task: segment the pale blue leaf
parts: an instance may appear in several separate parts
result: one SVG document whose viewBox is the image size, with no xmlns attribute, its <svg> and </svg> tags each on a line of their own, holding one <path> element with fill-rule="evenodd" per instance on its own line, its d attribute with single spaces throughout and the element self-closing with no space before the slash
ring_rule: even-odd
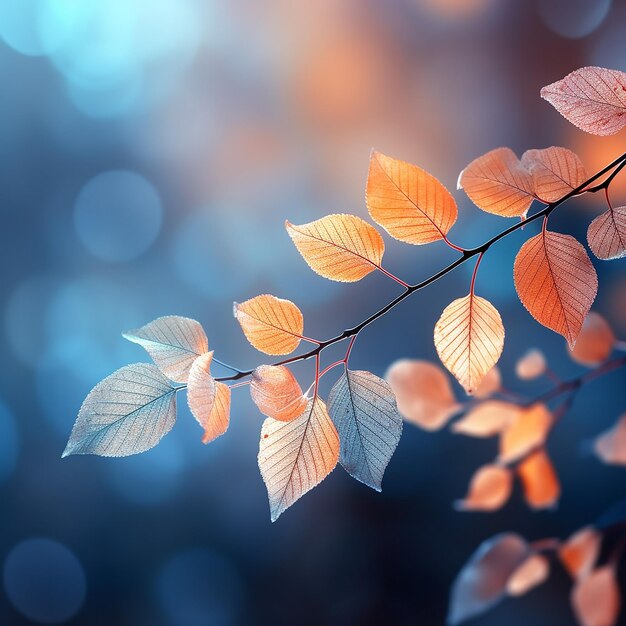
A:
<svg viewBox="0 0 626 626">
<path fill-rule="evenodd" d="M 195 320 L 178 316 L 165 316 L 157 319 L 136 330 L 123 333 L 123 337 L 142 346 L 148 353 L 158 367 L 168 378 L 177 382 L 187 382 L 190 368 L 196 358 L 208 351 L 208 341 L 202 326 Z"/>
<path fill-rule="evenodd" d="M 402 417 L 398 411 L 394 393 L 386 381 L 366 371 L 353 371 L 347 370 L 332 388 L 329 397 L 329 413 L 337 429 L 340 439 L 340 463 L 351 476 L 380 492 L 383 475 L 388 463 L 396 448 L 402 433 Z"/>
<path fill-rule="evenodd" d="M 150 364 L 135 364 L 123 367 L 98 383 L 83 402 L 65 450 L 62 457 L 74 454 L 91 454 L 114 457 L 127 456 L 145 451 L 157 445 L 161 438 L 171 430 L 176 420 L 176 390 L 158 368 Z"/>
</svg>

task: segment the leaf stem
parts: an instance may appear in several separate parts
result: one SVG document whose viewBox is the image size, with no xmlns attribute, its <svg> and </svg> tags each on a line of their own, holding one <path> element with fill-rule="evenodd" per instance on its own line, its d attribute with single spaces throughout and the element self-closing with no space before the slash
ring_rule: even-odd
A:
<svg viewBox="0 0 626 626">
<path fill-rule="evenodd" d="M 384 268 L 380 265 L 376 265 L 377 269 L 383 273 L 385 275 L 391 279 L 405 288 L 409 288 L 409 284 L 405 282 Z"/>
</svg>

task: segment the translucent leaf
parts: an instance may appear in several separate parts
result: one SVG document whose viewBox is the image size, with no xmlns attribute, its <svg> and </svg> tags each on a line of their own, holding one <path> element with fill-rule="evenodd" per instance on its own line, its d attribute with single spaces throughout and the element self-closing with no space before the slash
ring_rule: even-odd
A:
<svg viewBox="0 0 626 626">
<path fill-rule="evenodd" d="M 561 489 L 559 480 L 552 463 L 544 450 L 538 450 L 530 455 L 519 464 L 517 470 L 521 480 L 526 501 L 531 508 L 539 510 L 553 507 L 560 497 Z"/>
<path fill-rule="evenodd" d="M 626 125 L 626 76 L 624 72 L 597 67 L 584 67 L 569 74 L 564 78 L 541 89 L 541 97 L 548 101 L 565 118 L 583 131 L 596 135 L 611 135 L 616 133 Z"/>
<path fill-rule="evenodd" d="M 523 380 L 531 380 L 537 378 L 545 373 L 547 365 L 544 354 L 539 349 L 531 349 L 516 362 L 516 373 L 518 377 Z"/>
<path fill-rule="evenodd" d="M 352 477 L 380 492 L 384 472 L 398 444 L 402 431 L 402 417 L 398 411 L 394 394 L 388 383 L 369 372 L 347 370 L 331 389 L 328 402 L 329 413 L 339 433 L 340 445 L 340 453 L 339 462 Z"/>
<path fill-rule="evenodd" d="M 500 454 L 499 458 L 502 463 L 511 463 L 521 458 L 534 449 L 543 446 L 553 423 L 552 415 L 544 404 L 536 403 L 531 406 L 522 410 L 510 423 L 501 434 L 500 441 Z"/>
<path fill-rule="evenodd" d="M 155 365 L 147 364 L 134 364 L 121 368 L 97 384 L 88 395 L 81 407 L 68 442 L 62 457 L 74 454 L 93 454 L 101 456 L 117 457 L 126 456 L 143 452 L 157 445 L 162 437 L 170 431 L 176 421 L 176 390 Z"/>
<path fill-rule="evenodd" d="M 510 148 L 497 148 L 473 161 L 459 174 L 458 189 L 464 189 L 471 200 L 482 210 L 494 214 L 505 217 L 515 217 L 525 215 L 534 199 L 533 192 L 534 186 L 533 179 L 530 173 L 522 164 Z"/>
<path fill-rule="evenodd" d="M 602 539 L 601 534 L 594 528 L 589 526 L 583 528 L 575 533 L 565 542 L 561 546 L 558 553 L 559 558 L 566 569 L 574 579 L 580 580 L 588 576 L 596 564 L 600 551 Z"/>
<path fill-rule="evenodd" d="M 507 402 L 495 400 L 490 400 L 481 403 L 471 410 L 460 420 L 454 423 L 451 428 L 453 432 L 474 437 L 488 437 L 496 435 L 502 432 L 523 410 L 518 405 Z"/>
<path fill-rule="evenodd" d="M 268 417 L 262 425 L 258 462 L 263 479 L 267 487 L 272 521 L 276 520 L 286 509 L 297 501 L 300 497 L 320 483 L 336 466 L 339 454 L 339 438 L 334 425 L 327 412 L 324 402 L 318 398 L 310 399 L 304 413 L 293 421 L 283 422 Z"/>
<path fill-rule="evenodd" d="M 524 539 L 514 533 L 501 533 L 482 543 L 458 575 L 453 585 L 447 622 L 454 625 L 485 612 L 499 602 L 506 592 L 509 579 L 530 554 L 530 548 Z"/>
<path fill-rule="evenodd" d="M 123 337 L 142 346 L 148 353 L 160 370 L 169 378 L 177 382 L 187 382 L 189 371 L 194 360 L 200 355 L 208 352 L 208 341 L 202 326 L 195 320 L 177 316 L 166 316 L 157 319 L 138 329 L 123 333 Z"/>
<path fill-rule="evenodd" d="M 384 243 L 382 237 L 374 227 L 358 217 L 351 215 L 334 214 L 304 225 L 294 225 L 285 221 L 286 228 L 297 249 L 313 271 L 326 278 L 341 282 L 356 282 L 380 266 L 384 251 Z"/>
<path fill-rule="evenodd" d="M 474 398 L 479 399 L 487 398 L 489 397 L 501 389 L 501 374 L 498 367 L 494 366 L 486 373 L 478 387 L 475 390 L 473 394 Z"/>
<path fill-rule="evenodd" d="M 507 591 L 510 596 L 521 596 L 547 580 L 550 572 L 550 564 L 547 558 L 540 554 L 532 554 L 517 568 L 509 579 L 507 585 Z"/>
<path fill-rule="evenodd" d="M 571 599 L 572 607 L 580 626 L 613 626 L 617 624 L 621 603 L 621 594 L 616 579 L 615 568 L 611 565 L 606 565 L 593 571 L 585 578 L 577 582 L 572 590 Z"/>
<path fill-rule="evenodd" d="M 399 411 L 406 420 L 428 430 L 437 430 L 444 426 L 462 406 L 456 402 L 449 379 L 443 369 L 435 364 L 425 361 L 404 359 L 397 361 L 391 365 L 386 374 L 386 378 L 396 397 Z"/>
<path fill-rule="evenodd" d="M 605 463 L 619 465 L 626 465 L 626 414 L 619 418 L 613 427 L 603 433 L 595 439 L 594 446 L 594 450 L 597 456 Z"/>
<path fill-rule="evenodd" d="M 289 421 L 295 419 L 305 411 L 307 404 L 307 398 L 303 395 L 300 385 L 291 371 L 286 366 L 274 366 L 262 365 L 253 371 L 250 387 L 251 397 L 261 412 L 267 416 L 282 421 Z"/>
<path fill-rule="evenodd" d="M 284 355 L 293 352 L 299 344 L 302 337 L 304 323 L 302 314 L 298 308 L 293 302 L 270 295 L 261 295 L 242 303 L 234 303 L 234 315 L 240 324 L 247 339 L 255 348 L 267 354 L 274 355 Z"/>
<path fill-rule="evenodd" d="M 576 361 L 584 365 L 591 366 L 597 365 L 608 359 L 614 349 L 615 341 L 615 337 L 611 328 L 607 321 L 600 315 L 594 312 L 590 312 L 585 319 L 582 328 L 575 345 L 570 352 L 570 356 Z"/>
<path fill-rule="evenodd" d="M 508 468 L 496 465 L 487 465 L 478 469 L 472 478 L 466 498 L 456 502 L 455 506 L 458 510 L 467 511 L 494 511 L 500 509 L 508 500 L 511 494 L 512 486 L 512 474 Z"/>
<path fill-rule="evenodd" d="M 595 270 L 583 246 L 571 236 L 548 231 L 544 231 L 525 242 L 515 259 L 514 270 L 514 281 L 521 302 L 538 322 L 564 336 L 572 348 L 575 343 L 586 317 L 596 296 L 598 284 Z"/>
<path fill-rule="evenodd" d="M 373 151 L 371 157 L 366 192 L 366 201 L 371 218 L 385 229 L 391 236 L 401 241 L 413 244 L 424 244 L 444 238 L 456 221 L 458 212 L 456 202 L 450 193 L 438 180 L 420 168 Z"/>
<path fill-rule="evenodd" d="M 532 173 L 535 195 L 546 203 L 557 201 L 582 185 L 588 178 L 585 168 L 580 159 L 575 153 L 567 149 L 559 147 L 552 147 L 542 150 L 527 150 L 522 157 L 522 164 Z"/>
<path fill-rule="evenodd" d="M 435 346 L 442 363 L 457 379 L 469 395 L 478 388 L 483 378 L 495 364 L 501 355 L 504 343 L 504 329 L 500 315 L 493 305 L 485 299 L 475 295 L 471 294 L 454 301 L 445 308 L 435 327 L 434 338 Z"/>
<path fill-rule="evenodd" d="M 610 208 L 606 211 L 594 219 L 589 226 L 587 234 L 587 238 L 589 246 L 592 251 L 599 259 L 606 260 L 611 260 L 623 258 L 626 254 L 626 206 Z"/>
</svg>

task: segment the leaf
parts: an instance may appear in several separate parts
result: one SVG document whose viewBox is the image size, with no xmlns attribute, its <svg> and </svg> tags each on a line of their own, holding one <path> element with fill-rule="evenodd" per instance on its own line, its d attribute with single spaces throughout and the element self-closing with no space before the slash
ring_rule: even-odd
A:
<svg viewBox="0 0 626 626">
<path fill-rule="evenodd" d="M 72 454 L 95 454 L 100 456 L 117 457 L 126 456 L 143 452 L 157 445 L 163 436 L 170 431 L 176 421 L 176 390 L 155 365 L 148 364 L 133 364 L 121 368 L 100 382 L 91 390 L 81 407 L 68 442 L 62 456 L 66 457 Z"/>
<path fill-rule="evenodd" d="M 626 125 L 626 76 L 624 72 L 597 67 L 584 67 L 569 74 L 564 78 L 541 89 L 541 97 L 546 100 L 563 116 L 570 122 L 585 132 L 603 136 L 615 134 Z"/>
<path fill-rule="evenodd" d="M 261 295 L 241 303 L 234 303 L 233 314 L 240 324 L 247 339 L 255 348 L 267 354 L 274 355 L 284 355 L 293 352 L 299 344 L 302 337 L 304 323 L 302 314 L 298 308 L 293 302 L 270 295 Z"/>
<path fill-rule="evenodd" d="M 230 388 L 225 384 L 214 380 L 210 373 L 210 367 L 213 351 L 197 358 L 192 366 L 189 375 L 187 394 L 188 405 L 194 417 L 205 431 L 202 440 L 205 445 L 225 433 L 229 425 L 229 419 L 231 392 Z"/>
<path fill-rule="evenodd" d="M 518 377 L 523 380 L 531 380 L 540 377 L 545 373 L 547 365 L 544 354 L 539 349 L 531 349 L 522 357 L 516 362 L 516 373 Z"/>
<path fill-rule="evenodd" d="M 583 246 L 571 236 L 544 230 L 524 243 L 515 260 L 514 267 L 514 281 L 521 302 L 538 322 L 564 336 L 572 348 L 582 327 L 584 319 L 591 307 L 596 295 L 598 285 L 596 272 Z"/>
<path fill-rule="evenodd" d="M 172 380 L 183 383 L 187 382 L 189 371 L 195 359 L 208 351 L 208 341 L 202 326 L 195 320 L 178 316 L 165 316 L 157 319 L 136 330 L 123 333 L 123 337 L 134 343 L 141 345 L 148 353 L 162 373 Z"/>
<path fill-rule="evenodd" d="M 579 363 L 589 366 L 595 366 L 608 359 L 614 349 L 615 341 L 615 336 L 608 322 L 600 315 L 592 311 L 587 316 L 584 321 L 582 328 L 575 345 L 570 352 L 572 359 Z"/>
<path fill-rule="evenodd" d="M 511 149 L 503 147 L 493 150 L 471 162 L 460 174 L 458 184 L 458 189 L 464 189 L 468 196 L 481 210 L 504 217 L 516 217 L 525 215 L 534 199 L 533 191 L 534 187 L 532 176 L 519 160 Z"/>
<path fill-rule="evenodd" d="M 269 418 L 265 420 L 262 427 L 258 460 L 260 470 L 268 491 L 272 521 L 276 520 L 284 511 L 306 493 L 322 481 L 336 466 L 339 454 L 339 438 L 334 425 L 327 412 L 324 402 L 318 398 L 309 399 L 305 413 L 290 422 L 283 422 Z"/>
<path fill-rule="evenodd" d="M 458 575 L 453 585 L 447 621 L 452 626 L 484 612 L 491 608 L 504 597 L 509 579 L 530 554 L 530 548 L 524 539 L 513 533 L 501 533 L 482 543 Z"/>
<path fill-rule="evenodd" d="M 576 583 L 572 591 L 571 598 L 572 607 L 580 626 L 615 626 L 619 615 L 621 603 L 621 594 L 616 579 L 616 573 L 613 565 L 606 565 L 595 570 L 585 578 Z"/>
<path fill-rule="evenodd" d="M 374 227 L 358 217 L 352 215 L 334 214 L 304 225 L 294 225 L 286 221 L 285 226 L 297 249 L 313 271 L 326 278 L 341 282 L 356 282 L 380 267 L 384 251 L 384 243 L 382 237 Z"/>
<path fill-rule="evenodd" d="M 454 423 L 451 428 L 454 433 L 475 437 L 488 437 L 496 435 L 502 432 L 522 411 L 519 406 L 511 403 L 497 400 L 490 400 L 481 403 L 466 414 L 464 418 Z"/>
<path fill-rule="evenodd" d="M 292 372 L 286 366 L 273 366 L 263 365 L 253 370 L 250 389 L 252 399 L 262 413 L 267 416 L 282 421 L 290 421 L 303 414 L 307 406 L 307 399 L 303 394 L 301 388 Z"/>
<path fill-rule="evenodd" d="M 501 463 L 510 463 L 518 460 L 536 448 L 542 447 L 553 424 L 552 415 L 543 403 L 536 403 L 522 410 L 510 423 L 502 433 L 500 440 L 500 450 L 499 459 Z"/>
<path fill-rule="evenodd" d="M 435 327 L 434 338 L 435 346 L 442 363 L 457 379 L 469 395 L 478 388 L 483 378 L 499 359 L 503 349 L 505 332 L 500 315 L 493 305 L 485 299 L 471 293 L 467 296 L 455 300 L 445 308 Z"/>
<path fill-rule="evenodd" d="M 614 426 L 597 437 L 594 442 L 594 452 L 604 463 L 616 465 L 626 465 L 626 413 L 619 418 Z"/>
<path fill-rule="evenodd" d="M 626 206 L 610 208 L 592 221 L 588 228 L 587 237 L 588 244 L 593 253 L 600 259 L 605 260 L 613 260 L 623 258 L 626 254 Z"/>
<path fill-rule="evenodd" d="M 455 509 L 463 511 L 494 511 L 500 509 L 508 500 L 511 494 L 512 486 L 512 475 L 508 468 L 496 465 L 487 465 L 478 469 L 472 478 L 466 499 L 455 502 Z"/>
<path fill-rule="evenodd" d="M 427 430 L 437 430 L 444 426 L 461 407 L 456 401 L 448 378 L 443 369 L 432 363 L 425 361 L 403 359 L 395 362 L 388 370 L 385 377 L 395 395 L 399 412 L 408 421 Z"/>
<path fill-rule="evenodd" d="M 494 366 L 486 373 L 480 384 L 473 393 L 474 398 L 479 399 L 487 398 L 497 392 L 501 389 L 501 374 L 498 367 Z"/>
<path fill-rule="evenodd" d="M 339 462 L 351 476 L 374 489 L 380 491 L 384 472 L 396 448 L 402 434 L 402 417 L 398 411 L 394 394 L 388 383 L 369 372 L 347 370 L 333 387 L 330 393 L 328 403 L 329 414 L 337 429 L 340 441 L 340 453 Z"/>
<path fill-rule="evenodd" d="M 371 155 L 369 172 L 366 190 L 366 202 L 371 217 L 393 237 L 404 242 L 417 245 L 424 244 L 443 239 L 456 221 L 458 213 L 456 202 L 448 190 L 434 177 L 420 168 L 373 151 Z"/>
<path fill-rule="evenodd" d="M 553 507 L 560 497 L 561 491 L 560 483 L 555 470 L 548 456 L 544 450 L 538 450 L 530 455 L 519 464 L 517 471 L 521 479 L 526 501 L 531 508 L 538 510 Z"/>
<path fill-rule="evenodd" d="M 509 579 L 507 585 L 507 591 L 510 596 L 518 596 L 523 595 L 535 587 L 546 581 L 550 572 L 550 564 L 547 558 L 540 554 L 532 554 L 517 568 Z"/>
<path fill-rule="evenodd" d="M 595 566 L 600 552 L 602 537 L 600 533 L 593 527 L 587 526 L 574 533 L 559 549 L 558 554 L 560 560 L 565 568 L 575 580 L 580 580 L 588 576 Z"/>
<path fill-rule="evenodd" d="M 582 185 L 588 177 L 585 168 L 580 159 L 575 153 L 567 149 L 559 147 L 552 147 L 542 150 L 529 150 L 524 153 L 521 161 L 531 174 L 533 178 L 535 195 L 546 203 L 558 201 Z"/>
</svg>

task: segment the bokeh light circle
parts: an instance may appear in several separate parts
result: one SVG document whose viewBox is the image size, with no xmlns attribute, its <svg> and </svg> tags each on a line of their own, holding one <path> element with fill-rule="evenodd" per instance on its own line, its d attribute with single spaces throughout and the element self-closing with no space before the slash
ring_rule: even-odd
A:
<svg viewBox="0 0 626 626">
<path fill-rule="evenodd" d="M 612 0 L 538 0 L 538 7 L 539 13 L 545 25 L 555 33 L 567 38 L 581 38 L 590 34 L 600 26 L 607 16 L 612 4 Z"/>
<path fill-rule="evenodd" d="M 43 41 L 40 35 L 36 16 L 42 4 L 42 0 L 1 0 L 0 5 L 0 38 L 9 46 L 21 54 L 32 56 L 39 56 L 47 54 L 51 51 L 55 43 L 54 38 L 47 42 Z"/>
</svg>

